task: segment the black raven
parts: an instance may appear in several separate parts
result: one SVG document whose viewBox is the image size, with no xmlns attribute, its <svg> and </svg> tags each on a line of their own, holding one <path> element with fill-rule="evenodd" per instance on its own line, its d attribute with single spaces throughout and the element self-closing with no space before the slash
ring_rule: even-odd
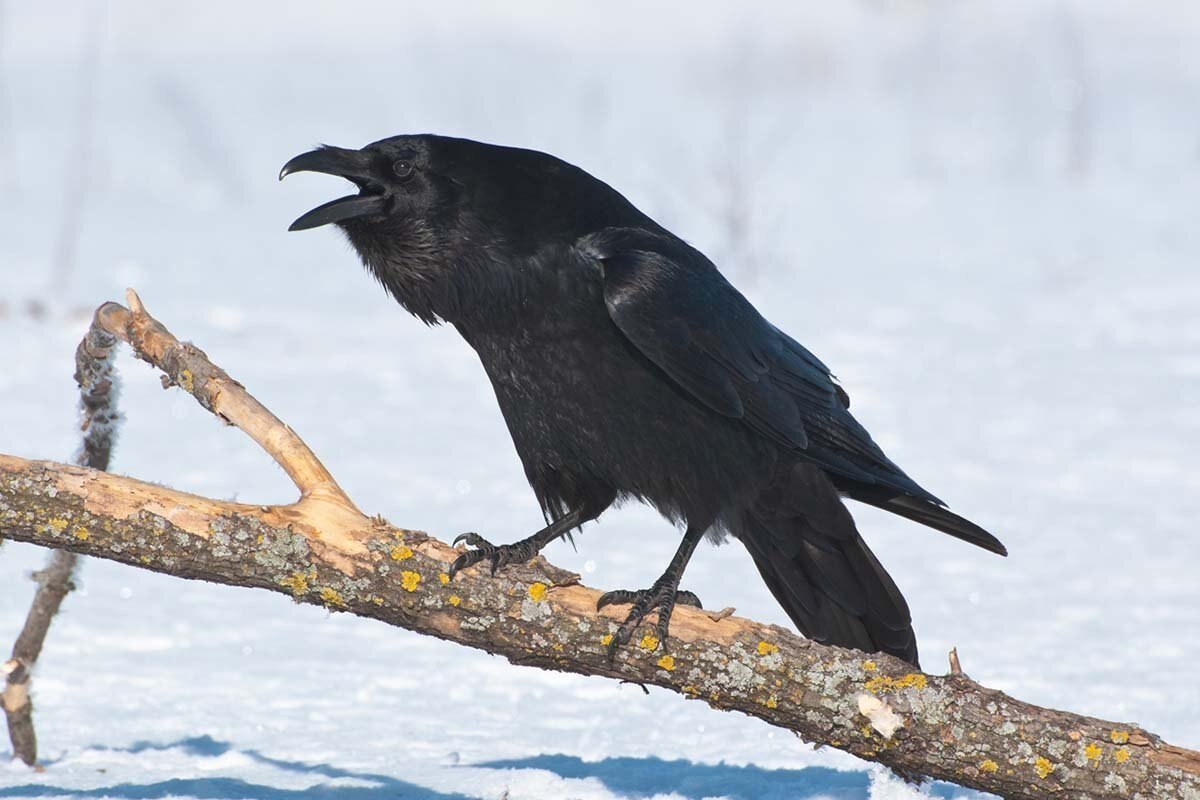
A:
<svg viewBox="0 0 1200 800">
<path fill-rule="evenodd" d="M 450 322 L 479 355 L 548 526 L 515 544 L 496 546 L 473 533 L 459 537 L 473 547 L 455 562 L 452 572 L 489 559 L 493 569 L 532 558 L 549 542 L 593 520 L 617 501 L 636 497 L 685 527 L 682 543 L 663 575 L 648 590 L 608 592 L 598 604 L 629 603 L 633 607 L 609 646 L 626 644 L 645 615 L 657 611 L 657 639 L 664 642 L 675 602 L 699 605 L 695 596 L 677 587 L 699 539 L 731 534 L 745 545 L 770 591 L 802 632 L 817 641 L 896 655 L 916 665 L 918 656 L 909 609 L 899 590 L 859 534 L 842 496 L 890 511 L 1003 555 L 1006 548 L 988 532 L 952 512 L 890 461 L 849 411 L 849 398 L 820 359 L 760 315 L 703 254 L 649 218 L 610 186 L 572 165 L 544 153 L 434 135 L 406 135 L 385 139 L 358 150 L 324 146 L 289 160 L 279 176 L 305 171 L 341 176 L 360 191 L 310 210 L 289 227 L 297 231 L 336 222 L 369 269 L 401 306 L 428 324 Z"/>
</svg>

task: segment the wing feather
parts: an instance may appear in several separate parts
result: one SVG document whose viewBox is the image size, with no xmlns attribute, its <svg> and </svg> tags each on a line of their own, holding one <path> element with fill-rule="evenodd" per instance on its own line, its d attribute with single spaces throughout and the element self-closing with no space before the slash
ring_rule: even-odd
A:
<svg viewBox="0 0 1200 800">
<path fill-rule="evenodd" d="M 855 480 L 939 503 L 893 464 L 848 411 L 849 398 L 835 382 L 828 368 L 815 355 L 767 321 L 702 254 L 676 238 L 643 230 L 618 228 L 593 233 L 579 242 L 578 250 L 599 263 L 603 274 L 605 302 L 613 322 L 638 349 L 692 396 L 720 414 L 742 420 L 752 429 L 829 470 Z"/>
</svg>

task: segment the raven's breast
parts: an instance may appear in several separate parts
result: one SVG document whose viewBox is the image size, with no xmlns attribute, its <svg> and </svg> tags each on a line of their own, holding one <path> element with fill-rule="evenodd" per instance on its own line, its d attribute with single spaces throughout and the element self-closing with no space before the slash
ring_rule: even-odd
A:
<svg viewBox="0 0 1200 800">
<path fill-rule="evenodd" d="M 608 493 L 634 497 L 651 503 L 668 516 L 706 526 L 731 507 L 747 502 L 767 480 L 776 456 L 775 446 L 755 435 L 738 420 L 722 416 L 694 400 L 624 338 L 600 304 L 581 313 L 543 317 L 536 327 L 501 335 L 473 334 L 467 337 L 477 351 L 495 389 L 497 399 L 530 482 L 545 508 L 556 509 Z"/>
</svg>

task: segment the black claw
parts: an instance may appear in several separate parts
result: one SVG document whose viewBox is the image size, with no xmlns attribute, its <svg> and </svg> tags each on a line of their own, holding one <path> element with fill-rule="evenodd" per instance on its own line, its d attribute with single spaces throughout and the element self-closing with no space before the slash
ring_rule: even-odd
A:
<svg viewBox="0 0 1200 800">
<path fill-rule="evenodd" d="M 473 565 L 483 558 L 481 551 L 470 551 L 458 556 L 448 569 L 448 574 L 451 580 L 452 580 L 457 572 Z"/>
<path fill-rule="evenodd" d="M 632 634 L 633 626 L 627 627 L 628 621 L 619 627 L 616 633 L 614 633 L 607 647 L 607 656 L 610 661 L 615 658 L 616 653 L 619 649 L 630 641 Z"/>
<path fill-rule="evenodd" d="M 458 535 L 453 541 L 454 546 L 464 542 L 473 549 L 463 553 L 452 563 L 447 574 L 452 579 L 457 572 L 487 559 L 491 562 L 490 574 L 494 577 L 499 569 L 510 564 L 527 561 L 535 554 L 522 541 L 512 545 L 496 546 L 474 532 L 468 532 Z"/>
<path fill-rule="evenodd" d="M 452 544 L 457 545 L 462 542 L 483 552 L 491 552 L 498 548 L 476 533 L 472 532 L 465 532 L 456 537 Z"/>
<path fill-rule="evenodd" d="M 639 593 L 627 590 L 615 590 L 604 593 L 598 598 L 596 606 L 597 611 L 608 605 L 615 604 L 635 603 L 638 598 Z"/>
<path fill-rule="evenodd" d="M 630 603 L 632 607 L 624 622 L 620 625 L 607 646 L 609 659 L 613 658 L 617 650 L 631 640 L 637 627 L 652 610 L 657 611 L 658 619 L 655 628 L 655 634 L 661 648 L 665 651 L 668 637 L 670 619 L 675 606 L 681 604 L 698 607 L 702 607 L 698 597 L 694 593 L 686 591 L 672 591 L 665 587 L 655 586 L 648 590 L 633 591 L 625 590 L 614 590 L 603 594 L 597 601 L 597 610 L 609 605 Z"/>
</svg>

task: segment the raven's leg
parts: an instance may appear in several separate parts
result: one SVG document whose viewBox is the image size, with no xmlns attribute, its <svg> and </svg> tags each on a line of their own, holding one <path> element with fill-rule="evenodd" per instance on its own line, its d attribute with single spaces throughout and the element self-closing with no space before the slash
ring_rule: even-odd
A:
<svg viewBox="0 0 1200 800">
<path fill-rule="evenodd" d="M 689 526 L 677 551 L 664 573 L 649 589 L 636 591 L 616 590 L 605 593 L 597 600 L 597 611 L 609 604 L 631 603 L 632 607 L 628 615 L 608 644 L 610 657 L 620 647 L 630 640 L 636 627 L 650 611 L 657 611 L 656 636 L 659 643 L 666 643 L 670 619 L 676 603 L 680 603 L 700 608 L 701 604 L 696 594 L 678 589 L 682 575 L 696 547 L 703 535 L 703 529 L 695 528 Z"/>
<path fill-rule="evenodd" d="M 453 543 L 465 542 L 476 549 L 463 553 L 453 562 L 448 571 L 451 578 L 459 571 L 487 559 L 491 559 L 491 574 L 495 574 L 499 568 L 510 563 L 523 563 L 533 558 L 549 543 L 559 537 L 567 534 L 573 529 L 595 518 L 598 514 L 587 514 L 585 505 L 580 505 L 549 525 L 530 536 L 512 544 L 495 546 L 474 532 L 460 534 Z"/>
</svg>

